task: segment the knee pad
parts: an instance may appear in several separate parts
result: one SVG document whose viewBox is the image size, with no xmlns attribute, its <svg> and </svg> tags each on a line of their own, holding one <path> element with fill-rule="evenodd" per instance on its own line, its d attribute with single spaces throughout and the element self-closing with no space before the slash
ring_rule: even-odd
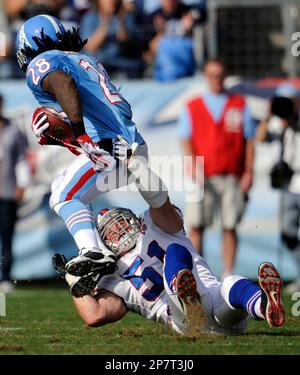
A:
<svg viewBox="0 0 300 375">
<path fill-rule="evenodd" d="M 49 199 L 49 205 L 51 210 L 55 210 L 54 209 L 57 204 L 63 203 L 62 202 L 60 199 L 60 190 L 59 188 L 64 178 L 64 175 L 62 174 L 60 175 L 58 175 L 53 181 L 51 185 L 51 195 Z"/>
<path fill-rule="evenodd" d="M 232 331 L 227 334 L 240 333 L 244 333 L 247 327 L 247 320 L 248 314 L 243 310 L 237 309 L 233 310 L 227 303 L 224 299 L 223 302 L 219 306 L 214 308 L 213 312 L 214 314 L 214 318 L 218 325 L 223 328 Z"/>
<path fill-rule="evenodd" d="M 248 315 L 245 310 L 240 309 L 236 309 L 230 305 L 229 300 L 229 292 L 232 286 L 238 281 L 245 278 L 240 276 L 235 275 L 226 277 L 222 283 L 219 292 L 214 296 L 213 311 L 213 317 L 216 324 L 212 329 L 218 332 L 220 328 L 221 332 L 225 334 L 237 334 L 244 333 L 247 328 L 247 321 Z"/>
<path fill-rule="evenodd" d="M 55 195 L 52 194 L 50 197 L 49 202 L 50 209 L 56 213 L 57 214 L 59 214 L 60 209 L 65 205 L 69 202 L 68 201 L 60 202 Z"/>
</svg>

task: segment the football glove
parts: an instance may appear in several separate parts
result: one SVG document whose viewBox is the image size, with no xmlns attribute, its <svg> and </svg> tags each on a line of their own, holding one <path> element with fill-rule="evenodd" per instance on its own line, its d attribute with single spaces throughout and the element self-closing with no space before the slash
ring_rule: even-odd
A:
<svg viewBox="0 0 300 375">
<path fill-rule="evenodd" d="M 135 141 L 133 144 L 129 144 L 122 136 L 118 135 L 117 140 L 113 140 L 113 153 L 114 157 L 118 159 L 124 163 L 126 161 L 135 153 L 136 149 L 138 145 Z"/>
<path fill-rule="evenodd" d="M 33 132 L 36 137 L 39 144 L 43 145 L 47 144 L 48 139 L 48 135 L 44 133 L 49 127 L 48 117 L 47 117 L 46 113 L 40 111 L 37 115 L 36 112 L 41 108 L 37 108 L 33 114 L 31 126 Z"/>
<path fill-rule="evenodd" d="M 100 171 L 106 170 L 108 171 L 113 169 L 116 164 L 116 160 L 108 152 L 101 148 L 95 143 L 91 139 L 87 134 L 79 136 L 76 140 L 86 155 L 92 162 L 95 170 Z"/>
<path fill-rule="evenodd" d="M 54 256 L 52 258 L 52 265 L 55 270 L 60 277 L 65 278 L 67 272 L 65 268 L 65 266 L 67 262 L 67 260 L 63 254 L 54 254 Z"/>
</svg>

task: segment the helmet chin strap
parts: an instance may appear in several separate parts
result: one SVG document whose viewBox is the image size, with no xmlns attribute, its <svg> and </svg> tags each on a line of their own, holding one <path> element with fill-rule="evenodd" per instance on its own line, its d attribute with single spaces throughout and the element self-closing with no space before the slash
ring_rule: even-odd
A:
<svg viewBox="0 0 300 375">
<path fill-rule="evenodd" d="M 25 54 L 21 51 L 17 51 L 16 54 L 18 63 L 20 68 L 22 69 L 25 73 L 29 63 L 27 58 Z"/>
</svg>

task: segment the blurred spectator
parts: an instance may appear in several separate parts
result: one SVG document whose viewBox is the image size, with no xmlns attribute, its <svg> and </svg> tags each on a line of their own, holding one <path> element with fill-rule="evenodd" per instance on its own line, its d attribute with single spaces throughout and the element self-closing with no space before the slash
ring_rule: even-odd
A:
<svg viewBox="0 0 300 375">
<path fill-rule="evenodd" d="M 186 209 L 186 221 L 190 228 L 190 237 L 196 249 L 202 254 L 202 242 L 205 228 L 213 223 L 214 209 L 219 207 L 223 232 L 223 249 L 224 275 L 232 274 L 234 266 L 238 241 L 236 229 L 243 215 L 247 199 L 247 194 L 252 184 L 254 152 L 253 139 L 256 125 L 250 116 L 250 112 L 243 97 L 238 95 L 229 95 L 224 89 L 225 68 L 220 60 L 211 60 L 206 63 L 204 72 L 208 85 L 208 92 L 188 102 L 179 120 L 179 134 L 184 154 L 191 157 L 191 174 L 194 179 L 196 175 L 196 156 L 204 156 L 204 200 L 198 203 L 188 203 Z"/>
<path fill-rule="evenodd" d="M 12 1 L 8 0 L 3 0 L 4 4 L 4 8 L 6 15 L 8 19 L 11 32 L 11 38 L 14 44 L 15 39 L 18 31 L 23 23 L 28 19 L 36 15 L 41 14 L 47 14 L 61 18 L 61 13 L 64 8 L 66 4 L 66 0 L 16 0 Z M 12 47 L 11 54 L 8 56 L 9 60 L 9 65 L 6 70 L 6 77 L 17 78 L 24 78 L 22 73 L 18 67 L 17 60 L 15 56 L 14 50 Z M 4 75 L 1 76 L 5 77 Z"/>
<path fill-rule="evenodd" d="M 139 6 L 142 10 L 142 12 L 146 14 L 150 14 L 160 8 L 161 4 L 161 0 L 135 0 L 136 6 Z"/>
<path fill-rule="evenodd" d="M 160 7 L 160 0 L 123 0 L 123 6 L 126 11 L 130 13 L 134 20 L 135 24 L 135 29 L 132 33 L 136 41 L 136 48 L 138 48 L 139 57 L 143 60 L 145 54 L 147 57 L 147 52 L 149 48 L 149 44 L 155 35 L 155 31 L 153 27 L 152 16 L 153 12 Z M 151 69 L 154 61 L 151 61 Z M 149 75 L 152 76 L 152 70 Z"/>
<path fill-rule="evenodd" d="M 66 0 L 65 3 L 66 3 L 64 7 L 60 10 L 59 19 L 63 21 L 63 23 L 66 28 L 71 28 L 75 23 L 77 27 L 79 23 L 81 18 L 84 14 L 89 8 L 90 4 L 89 0 Z M 70 23 L 70 25 L 67 24 Z"/>
<path fill-rule="evenodd" d="M 154 30 L 156 34 L 149 45 L 149 51 L 146 57 L 148 60 L 155 59 L 155 78 L 160 81 L 171 81 L 176 79 L 193 75 L 196 67 L 194 55 L 194 51 L 192 35 L 195 23 L 195 19 L 190 8 L 182 3 L 178 0 L 161 0 L 161 8 L 154 12 L 152 16 Z"/>
<path fill-rule="evenodd" d="M 4 10 L 4 0 L 0 0 L 0 77 L 6 77 L 9 75 L 10 71 L 9 61 L 8 56 L 10 55 L 11 49 L 11 35 L 8 20 L 6 14 Z"/>
<path fill-rule="evenodd" d="M 279 215 L 280 221 L 281 239 L 284 245 L 293 253 L 298 272 L 298 278 L 287 287 L 286 291 L 291 294 L 300 290 L 300 241 L 299 237 L 300 231 L 300 138 L 299 111 L 300 91 L 292 85 L 285 83 L 277 88 L 270 107 L 270 112 L 265 120 L 260 123 L 256 137 L 257 141 L 262 142 L 267 141 L 280 140 L 282 150 L 280 160 L 273 168 L 271 174 L 271 180 L 272 186 L 280 189 L 280 200 Z M 276 121 L 277 126 L 274 128 L 274 118 Z"/>
<path fill-rule="evenodd" d="M 0 94 L 0 216 L 1 218 L 0 223 L 1 255 L 0 272 L 1 270 L 0 286 L 0 290 L 6 293 L 10 292 L 13 288 L 11 281 L 12 251 L 12 242 L 15 225 L 17 217 L 17 210 L 18 206 L 22 201 L 25 188 L 28 186 L 30 179 L 29 167 L 26 158 L 27 142 L 26 138 L 20 130 L 7 119 L 3 115 L 3 99 Z"/>
<path fill-rule="evenodd" d="M 85 50 L 97 57 L 109 72 L 120 71 L 126 73 L 128 77 L 136 77 L 141 75 L 143 67 L 140 55 L 141 55 L 140 46 L 135 41 L 134 35 L 136 26 L 133 14 L 125 11 L 121 0 L 94 0 L 92 9 L 83 16 L 81 24 L 81 33 L 83 37 L 89 39 Z"/>
<path fill-rule="evenodd" d="M 66 0 L 16 0 L 12 1 L 8 0 L 5 0 L 5 7 L 6 13 L 11 19 L 18 18 L 23 19 L 21 20 L 26 20 L 38 14 L 47 14 L 55 16 L 59 18 L 60 12 L 66 4 Z"/>
</svg>

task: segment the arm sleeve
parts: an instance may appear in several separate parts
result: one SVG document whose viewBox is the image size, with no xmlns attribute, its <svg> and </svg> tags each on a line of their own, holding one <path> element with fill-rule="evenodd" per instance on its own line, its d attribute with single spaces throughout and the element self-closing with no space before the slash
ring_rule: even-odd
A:
<svg viewBox="0 0 300 375">
<path fill-rule="evenodd" d="M 113 274 L 111 275 L 107 275 L 103 277 L 102 277 L 97 286 L 97 288 L 102 289 L 104 289 L 114 294 L 123 299 L 123 300 L 128 308 L 127 303 L 129 296 L 129 290 L 128 285 L 129 281 L 124 279 L 120 276 L 117 274 Z"/>
<path fill-rule="evenodd" d="M 253 140 L 255 136 L 256 125 L 254 120 L 251 115 L 250 110 L 248 106 L 245 106 L 243 117 L 244 131 L 244 138 Z"/>
<path fill-rule="evenodd" d="M 182 111 L 179 117 L 178 122 L 178 134 L 180 139 L 190 139 L 191 135 L 191 127 L 192 129 L 191 122 L 189 112 L 187 108 L 185 107 Z"/>
</svg>

